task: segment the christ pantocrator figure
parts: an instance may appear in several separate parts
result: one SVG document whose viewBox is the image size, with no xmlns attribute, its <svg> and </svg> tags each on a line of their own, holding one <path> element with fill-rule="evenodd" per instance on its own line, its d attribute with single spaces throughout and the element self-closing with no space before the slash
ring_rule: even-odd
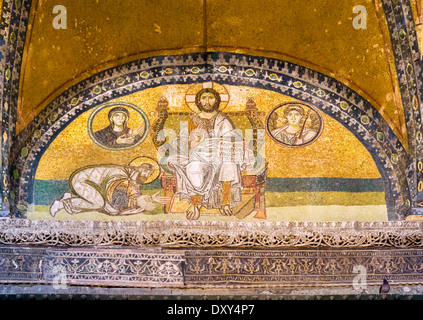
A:
<svg viewBox="0 0 423 320">
<path fill-rule="evenodd" d="M 196 94 L 195 102 L 200 112 L 189 117 L 188 122 L 188 131 L 184 136 L 182 132 L 174 142 L 179 143 L 185 139 L 187 146 L 185 152 L 179 152 L 185 148 L 174 148 L 180 151 L 169 157 L 168 163 L 169 167 L 176 175 L 177 185 L 176 193 L 181 199 L 186 201 L 190 204 L 186 212 L 187 219 L 194 220 L 199 219 L 201 206 L 207 209 L 219 209 L 221 214 L 227 216 L 233 215 L 233 209 L 241 200 L 242 181 L 241 174 L 241 165 L 245 167 L 242 135 L 238 132 L 229 117 L 219 111 L 220 99 L 219 93 L 211 88 L 204 88 Z"/>
</svg>

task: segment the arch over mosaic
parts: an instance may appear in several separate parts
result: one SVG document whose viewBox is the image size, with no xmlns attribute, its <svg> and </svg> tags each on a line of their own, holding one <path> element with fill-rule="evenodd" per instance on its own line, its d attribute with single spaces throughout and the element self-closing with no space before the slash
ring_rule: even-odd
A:
<svg viewBox="0 0 423 320">
<path fill-rule="evenodd" d="M 409 190 L 406 176 L 407 156 L 405 149 L 383 118 L 371 104 L 347 86 L 332 78 L 304 67 L 285 61 L 249 55 L 216 52 L 170 56 L 160 56 L 136 61 L 98 73 L 67 90 L 48 105 L 19 135 L 12 151 L 15 201 L 12 213 L 14 217 L 27 217 L 27 213 L 34 205 L 34 192 L 35 178 L 40 161 L 48 148 L 61 133 L 77 119 L 100 105 L 128 97 L 136 93 L 166 86 L 190 86 L 196 84 L 213 83 L 229 88 L 243 88 L 265 92 L 271 92 L 300 101 L 313 107 L 338 122 L 358 139 L 371 156 L 381 176 L 389 220 L 403 220 L 411 211 Z M 259 119 L 265 119 L 261 106 L 254 106 L 255 102 L 249 99 L 250 106 L 245 100 L 245 107 L 254 133 L 265 127 Z M 176 116 L 168 100 L 157 101 L 156 117 L 162 112 L 163 117 Z M 151 119 L 153 131 L 162 125 L 159 116 Z M 258 201 L 256 209 L 262 204 Z"/>
<path fill-rule="evenodd" d="M 422 177 L 420 150 L 422 144 L 420 108 L 422 97 L 422 83 L 423 77 L 412 12 L 409 0 L 395 1 L 384 0 L 382 3 L 390 33 L 394 54 L 396 58 L 396 66 L 404 108 L 409 142 L 410 143 L 408 161 L 401 157 L 396 157 L 396 153 L 400 154 L 402 148 L 397 146 L 390 149 L 393 160 L 390 165 L 394 164 L 401 176 L 392 178 L 398 182 L 406 176 L 409 186 L 411 198 L 407 199 L 409 191 L 406 182 L 396 183 L 391 181 L 393 190 L 399 194 L 406 195 L 397 204 L 402 203 L 404 211 L 413 214 L 421 214 L 421 197 L 423 190 L 421 181 Z M 20 137 L 20 142 L 10 151 L 12 138 L 15 139 L 16 107 L 18 93 L 21 62 L 30 8 L 32 1 L 26 0 L 21 1 L 5 0 L 2 7 L 1 18 L 2 22 L 0 40 L 0 64 L 4 73 L 4 81 L 0 83 L 1 87 L 1 109 L 3 125 L 1 129 L 2 144 L 0 185 L 2 189 L 2 201 L 0 205 L 0 211 L 3 216 L 9 214 L 10 202 L 15 206 L 11 208 L 13 215 L 22 216 L 24 211 L 20 212 L 17 208 L 24 209 L 29 189 L 24 189 L 29 185 L 24 179 L 29 179 L 30 175 L 25 177 L 21 173 L 30 171 L 26 166 L 22 172 L 12 170 L 13 158 L 17 159 L 19 154 L 25 156 L 29 150 L 22 141 L 28 139 L 36 139 L 40 131 L 33 130 L 31 126 L 40 124 L 38 116 Z M 393 136 L 389 129 L 388 139 L 383 134 L 382 130 L 375 137 L 387 141 Z M 19 179 L 17 183 L 23 187 L 17 192 L 16 183 L 13 179 L 18 178 L 24 178 L 23 182 Z M 397 205 L 387 203 L 388 208 L 392 208 Z M 22 163 L 17 163 L 15 169 L 21 168 Z M 246 77 L 253 74 L 247 69 Z M 270 80 L 275 75 L 267 74 Z M 60 104 L 56 99 L 52 104 Z M 395 220 L 397 214 L 392 214 Z M 194 74 L 198 69 L 193 69 Z M 85 80 L 80 85 L 84 86 Z M 105 101 L 109 99 L 102 97 Z M 193 81 L 191 77 L 188 81 Z"/>
<path fill-rule="evenodd" d="M 412 12 L 410 1 L 403 0 L 397 1 L 383 0 L 382 4 L 389 30 L 392 49 L 395 53 L 396 61 L 396 70 L 405 117 L 408 139 L 408 145 L 409 163 L 406 168 L 408 180 L 410 186 L 411 204 L 414 214 L 422 214 L 423 194 L 423 173 L 421 169 L 423 140 L 422 137 L 422 128 L 421 105 L 423 98 L 423 79 L 422 62 L 419 53 L 419 49 L 415 25 Z"/>
</svg>

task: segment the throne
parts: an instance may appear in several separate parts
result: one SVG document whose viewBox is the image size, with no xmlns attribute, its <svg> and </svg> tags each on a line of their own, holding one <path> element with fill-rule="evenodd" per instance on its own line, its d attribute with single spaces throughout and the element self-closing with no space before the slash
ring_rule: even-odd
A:
<svg viewBox="0 0 423 320">
<path fill-rule="evenodd" d="M 267 177 L 267 164 L 263 158 L 262 164 L 253 171 L 241 171 L 242 181 L 242 201 L 232 210 L 235 217 L 242 219 L 254 213 L 254 218 L 262 219 L 266 219 L 265 192 L 265 188 Z M 151 127 L 151 134 L 155 147 L 158 149 L 166 143 L 173 137 L 162 139 L 160 132 L 164 129 L 170 129 L 178 135 L 181 121 L 185 121 L 189 116 L 195 114 L 188 112 L 169 112 L 168 103 L 167 99 L 162 96 L 157 105 L 157 116 Z M 248 98 L 245 108 L 245 110 L 237 112 L 224 112 L 233 122 L 237 129 L 246 130 L 251 128 L 252 136 L 249 143 L 252 144 L 254 156 L 258 155 L 259 144 L 258 129 L 265 129 L 263 124 L 259 117 L 265 114 L 258 111 L 256 104 L 253 98 Z M 164 171 L 161 178 L 161 184 L 164 190 L 164 195 L 171 200 L 164 206 L 165 213 L 171 214 L 178 213 L 184 213 L 189 206 L 188 202 L 179 199 L 177 192 L 177 185 L 176 176 L 172 174 L 171 170 L 167 168 L 166 159 L 165 153 L 159 161 Z M 220 215 L 219 209 L 207 209 L 202 207 L 199 215 Z"/>
</svg>

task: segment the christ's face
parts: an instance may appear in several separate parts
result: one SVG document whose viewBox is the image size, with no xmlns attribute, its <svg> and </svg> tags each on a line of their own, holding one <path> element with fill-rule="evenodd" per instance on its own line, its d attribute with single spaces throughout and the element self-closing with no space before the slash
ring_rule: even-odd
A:
<svg viewBox="0 0 423 320">
<path fill-rule="evenodd" d="M 214 110 L 214 106 L 216 102 L 216 98 L 213 93 L 209 92 L 204 92 L 200 97 L 200 102 L 205 112 L 206 111 L 212 111 Z"/>
<path fill-rule="evenodd" d="M 300 113 L 298 111 L 292 110 L 287 115 L 287 119 L 290 125 L 296 126 L 298 124 L 302 117 Z"/>
<path fill-rule="evenodd" d="M 124 124 L 127 120 L 127 117 L 125 113 L 121 112 L 115 112 L 111 118 L 111 120 L 115 125 L 120 127 L 124 125 Z"/>
</svg>

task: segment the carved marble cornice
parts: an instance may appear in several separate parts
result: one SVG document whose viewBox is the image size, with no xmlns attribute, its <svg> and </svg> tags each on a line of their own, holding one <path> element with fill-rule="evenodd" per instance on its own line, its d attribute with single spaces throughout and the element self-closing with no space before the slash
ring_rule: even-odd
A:
<svg viewBox="0 0 423 320">
<path fill-rule="evenodd" d="M 408 248 L 423 246 L 423 221 L 357 222 L 226 222 L 204 221 L 159 221 L 137 222 L 75 221 L 43 221 L 5 218 L 0 220 L 0 244 L 27 245 L 100 246 L 130 246 L 195 247 L 241 247 L 245 248 L 318 247 L 352 248 L 381 247 Z"/>
</svg>

